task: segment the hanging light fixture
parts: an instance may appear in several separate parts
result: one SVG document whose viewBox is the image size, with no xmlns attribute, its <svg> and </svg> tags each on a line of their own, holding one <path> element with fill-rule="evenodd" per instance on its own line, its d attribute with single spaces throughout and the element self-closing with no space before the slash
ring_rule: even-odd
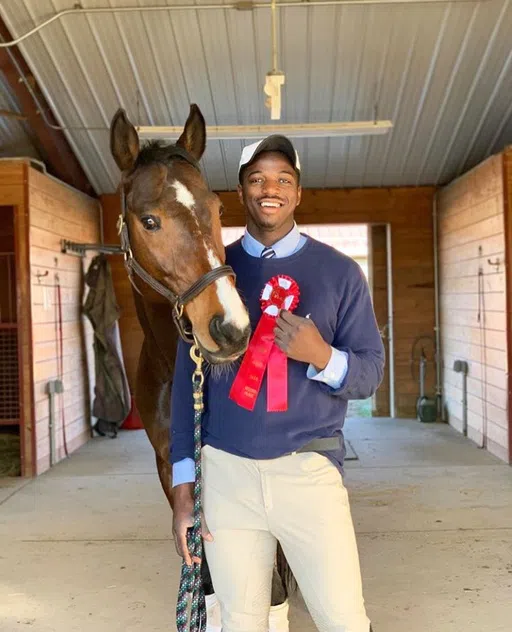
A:
<svg viewBox="0 0 512 632">
<path fill-rule="evenodd" d="M 393 127 L 391 120 L 377 120 L 377 110 L 375 110 L 375 120 L 367 121 L 315 123 L 255 125 L 207 126 L 206 131 L 208 140 L 233 140 L 260 139 L 275 133 L 283 134 L 291 138 L 325 138 L 351 136 L 381 135 L 389 132 Z M 267 73 L 263 91 L 266 96 L 265 105 L 270 111 L 270 119 L 278 122 L 281 118 L 281 89 L 285 82 L 285 73 L 278 68 L 277 5 L 276 0 L 271 0 L 272 58 L 272 69 Z M 177 140 L 182 132 L 182 127 L 174 126 L 141 126 L 136 128 L 141 139 L 154 139 Z"/>
<path fill-rule="evenodd" d="M 277 15 L 276 0 L 272 0 L 271 5 L 272 39 L 272 58 L 273 66 L 272 70 L 267 73 L 266 80 L 264 88 L 264 92 L 267 96 L 265 103 L 266 107 L 270 110 L 271 120 L 279 120 L 281 117 L 281 88 L 285 82 L 285 74 L 278 69 L 277 29 Z"/>
</svg>

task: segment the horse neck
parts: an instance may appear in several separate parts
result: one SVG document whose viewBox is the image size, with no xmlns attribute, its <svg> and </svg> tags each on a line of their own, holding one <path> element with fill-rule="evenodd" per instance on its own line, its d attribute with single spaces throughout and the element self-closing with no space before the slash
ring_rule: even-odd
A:
<svg viewBox="0 0 512 632">
<path fill-rule="evenodd" d="M 172 308 L 168 302 L 154 301 L 142 296 L 135 290 L 133 291 L 138 318 L 145 335 L 145 343 L 148 347 L 148 351 L 151 357 L 163 363 L 167 371 L 171 374 L 174 368 L 178 339 L 178 333 L 172 317 Z"/>
</svg>

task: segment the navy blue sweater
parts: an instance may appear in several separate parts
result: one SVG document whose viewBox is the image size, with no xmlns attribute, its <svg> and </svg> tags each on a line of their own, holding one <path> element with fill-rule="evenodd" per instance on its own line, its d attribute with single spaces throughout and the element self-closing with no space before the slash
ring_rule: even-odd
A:
<svg viewBox="0 0 512 632">
<path fill-rule="evenodd" d="M 209 376 L 205 384 L 205 413 L 203 419 L 203 443 L 239 456 L 257 459 L 275 458 L 294 451 L 315 438 L 340 436 L 342 445 L 339 451 L 326 453 L 342 472 L 345 449 L 342 432 L 349 399 L 366 399 L 376 391 L 382 379 L 385 359 L 383 346 L 376 322 L 367 283 L 361 268 L 355 261 L 321 242 L 309 238 L 303 248 L 289 257 L 269 259 L 253 257 L 244 251 L 240 239 L 226 248 L 226 261 L 237 273 L 236 285 L 249 311 L 253 332 L 261 316 L 259 297 L 266 282 L 279 273 L 294 278 L 300 289 L 300 302 L 294 314 L 304 317 L 309 314 L 325 341 L 348 354 L 348 371 L 339 389 L 308 379 L 306 363 L 288 359 L 288 411 L 267 413 L 266 380 L 265 376 L 253 411 L 246 410 L 229 399 L 230 388 L 239 365 L 220 377 Z M 171 404 L 171 462 L 175 463 L 185 458 L 193 458 L 193 405 L 191 379 L 193 364 L 189 356 L 189 345 L 180 340 L 174 374 Z"/>
</svg>

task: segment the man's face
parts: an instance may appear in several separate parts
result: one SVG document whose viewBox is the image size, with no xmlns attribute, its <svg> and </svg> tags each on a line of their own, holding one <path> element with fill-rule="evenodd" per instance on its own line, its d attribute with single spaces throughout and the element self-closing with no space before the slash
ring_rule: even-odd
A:
<svg viewBox="0 0 512 632">
<path fill-rule="evenodd" d="M 240 200 L 247 210 L 249 229 L 253 225 L 261 231 L 271 232 L 289 229 L 293 226 L 295 208 L 299 205 L 301 198 L 301 188 L 298 183 L 298 176 L 284 154 L 277 152 L 263 152 L 253 163 L 246 168 L 243 177 L 242 184 L 238 186 Z"/>
</svg>

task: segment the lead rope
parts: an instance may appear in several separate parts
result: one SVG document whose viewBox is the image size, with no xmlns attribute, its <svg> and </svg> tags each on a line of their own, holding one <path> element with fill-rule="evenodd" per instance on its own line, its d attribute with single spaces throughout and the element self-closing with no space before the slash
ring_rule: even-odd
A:
<svg viewBox="0 0 512 632">
<path fill-rule="evenodd" d="M 203 554 L 203 542 L 201 534 L 201 505 L 202 483 L 201 452 L 201 438 L 202 416 L 204 408 L 203 395 L 204 374 L 202 368 L 203 359 L 196 344 L 191 347 L 190 355 L 196 366 L 192 378 L 194 405 L 194 452 L 195 472 L 194 495 L 194 521 L 192 529 L 187 533 L 187 545 L 191 556 L 202 560 Z M 201 563 L 195 563 L 190 567 L 183 562 L 176 611 L 176 624 L 178 632 L 205 632 L 206 628 L 207 611 L 201 573 Z M 190 623 L 188 626 L 188 598 L 191 594 Z"/>
</svg>

